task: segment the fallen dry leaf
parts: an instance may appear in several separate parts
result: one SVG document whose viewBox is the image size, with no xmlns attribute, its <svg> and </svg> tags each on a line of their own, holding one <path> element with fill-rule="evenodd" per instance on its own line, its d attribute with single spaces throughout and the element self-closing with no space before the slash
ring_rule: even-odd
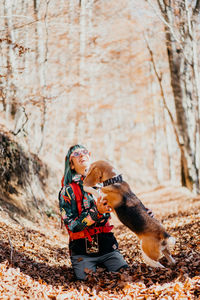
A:
<svg viewBox="0 0 200 300">
<path fill-rule="evenodd" d="M 58 221 L 52 218 L 48 223 L 46 228 L 34 225 L 33 228 L 24 228 L 17 224 L 6 222 L 0 218 L 0 298 L 11 299 L 55 299 L 59 300 L 64 299 L 156 299 L 198 299 L 200 296 L 200 256 L 198 248 L 199 244 L 200 228 L 200 216 L 197 209 L 192 210 L 190 207 L 187 212 L 184 206 L 184 212 L 179 211 L 177 214 L 169 215 L 167 211 L 163 218 L 164 225 L 167 229 L 176 239 L 176 244 L 172 254 L 176 261 L 176 266 L 169 267 L 165 258 L 161 258 L 161 263 L 165 265 L 167 269 L 154 269 L 147 266 L 141 261 L 141 252 L 135 235 L 122 225 L 118 224 L 114 229 L 115 235 L 119 243 L 120 250 L 129 264 L 130 268 L 125 270 L 121 273 L 116 273 L 108 272 L 103 268 L 98 268 L 95 274 L 86 268 L 88 280 L 85 282 L 75 281 L 67 246 L 67 234 L 63 235 L 58 229 Z M 11 247 L 9 241 L 8 234 L 13 247 L 12 260 L 11 265 Z M 53 234 L 49 234 L 56 231 L 56 240 Z M 189 202 L 184 202 L 186 206 Z"/>
</svg>

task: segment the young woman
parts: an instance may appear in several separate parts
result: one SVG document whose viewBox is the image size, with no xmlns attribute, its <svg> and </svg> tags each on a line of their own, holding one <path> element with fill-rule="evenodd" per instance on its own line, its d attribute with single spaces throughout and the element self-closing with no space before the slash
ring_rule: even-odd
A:
<svg viewBox="0 0 200 300">
<path fill-rule="evenodd" d="M 70 239 L 69 242 L 70 255 L 73 268 L 77 279 L 84 280 L 86 277 L 85 268 L 94 271 L 95 273 L 97 265 L 104 265 L 108 271 L 118 271 L 122 268 L 129 267 L 118 249 L 118 244 L 114 235 L 111 231 L 112 229 L 108 221 L 110 217 L 109 208 L 105 200 L 103 203 L 99 198 L 95 200 L 91 194 L 84 192 L 83 187 L 83 182 L 85 171 L 90 166 L 90 155 L 87 149 L 83 146 L 78 144 L 71 147 L 70 148 L 65 159 L 65 170 L 62 182 L 62 188 L 59 195 L 59 202 L 62 218 L 66 227 L 67 227 Z"/>
</svg>

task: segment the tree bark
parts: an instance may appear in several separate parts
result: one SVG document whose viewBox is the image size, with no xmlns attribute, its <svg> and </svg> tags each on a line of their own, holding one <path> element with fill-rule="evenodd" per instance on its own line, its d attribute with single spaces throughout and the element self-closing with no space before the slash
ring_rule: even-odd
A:
<svg viewBox="0 0 200 300">
<path fill-rule="evenodd" d="M 151 83 L 150 81 L 150 94 L 152 94 L 153 108 L 153 113 L 154 133 L 154 140 L 155 140 L 153 148 L 154 150 L 154 169 L 155 167 L 157 181 L 159 184 L 163 182 L 164 178 L 163 168 L 162 155 L 162 148 L 161 137 L 163 133 L 160 122 L 160 102 L 159 102 L 157 97 L 155 97 L 156 91 L 156 83 L 153 79 Z M 151 77 L 154 77 L 152 63 L 150 63 L 150 71 Z"/>
<path fill-rule="evenodd" d="M 36 21 L 35 33 L 36 37 L 36 57 L 35 57 L 38 70 L 38 80 L 40 84 L 40 86 L 43 91 L 42 96 L 41 94 L 42 106 L 41 108 L 42 112 L 41 111 L 40 133 L 38 130 L 38 139 L 37 139 L 39 142 L 38 149 L 37 153 L 39 154 L 43 146 L 44 142 L 45 133 L 46 127 L 46 116 L 47 112 L 46 95 L 46 67 L 48 52 L 48 31 L 47 27 L 48 9 L 49 1 L 51 0 L 46 0 L 46 8 L 44 18 L 44 24 L 37 22 L 41 17 L 41 13 L 39 10 L 39 2 L 38 0 L 34 0 L 33 3 L 35 21 Z M 43 25 L 45 28 L 45 37 L 44 34 Z"/>
<path fill-rule="evenodd" d="M 199 149 L 199 141 L 197 137 L 199 134 L 198 97 L 198 85 L 196 80 L 194 67 L 197 60 L 194 47 L 195 41 L 191 31 L 194 31 L 194 20 L 193 23 L 193 27 L 187 15 L 188 11 L 186 0 L 179 2 L 176 11 L 179 15 L 178 18 L 180 21 L 178 25 L 174 12 L 174 5 L 171 0 L 167 1 L 163 0 L 157 0 L 163 16 L 166 22 L 165 26 L 166 42 L 171 79 L 171 84 L 173 92 L 176 110 L 177 123 L 181 148 L 181 175 L 182 185 L 185 186 L 195 193 L 199 193 L 199 162 L 197 158 Z M 178 29 L 180 43 L 176 40 L 171 28 Z"/>
<path fill-rule="evenodd" d="M 7 73 L 6 78 L 7 84 L 5 94 L 5 104 L 6 118 L 9 119 L 10 117 L 14 118 L 17 109 L 16 96 L 16 90 L 17 88 L 15 84 L 14 79 L 16 67 L 16 61 L 15 52 L 13 48 L 13 44 L 15 41 L 12 19 L 12 14 L 13 4 L 11 4 L 8 0 L 4 0 L 4 11 L 6 32 L 7 46 L 8 51 L 7 52 Z"/>
</svg>

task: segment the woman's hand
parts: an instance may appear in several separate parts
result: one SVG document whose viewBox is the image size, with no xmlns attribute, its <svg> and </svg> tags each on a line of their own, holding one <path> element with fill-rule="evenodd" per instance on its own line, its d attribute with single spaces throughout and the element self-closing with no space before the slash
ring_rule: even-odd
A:
<svg viewBox="0 0 200 300">
<path fill-rule="evenodd" d="M 97 210 L 100 211 L 98 212 L 102 214 L 106 213 L 110 213 L 111 212 L 111 208 L 108 204 L 106 200 L 101 197 L 100 196 L 97 200 L 96 204 L 97 208 Z"/>
</svg>

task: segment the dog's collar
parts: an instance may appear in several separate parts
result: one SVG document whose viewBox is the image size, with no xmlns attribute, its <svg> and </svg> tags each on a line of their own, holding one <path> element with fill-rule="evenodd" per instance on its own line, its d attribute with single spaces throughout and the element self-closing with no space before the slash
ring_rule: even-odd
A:
<svg viewBox="0 0 200 300">
<path fill-rule="evenodd" d="M 121 173 L 120 175 L 118 175 L 109 179 L 104 181 L 103 183 L 103 187 L 116 183 L 121 183 L 123 180 Z"/>
</svg>

